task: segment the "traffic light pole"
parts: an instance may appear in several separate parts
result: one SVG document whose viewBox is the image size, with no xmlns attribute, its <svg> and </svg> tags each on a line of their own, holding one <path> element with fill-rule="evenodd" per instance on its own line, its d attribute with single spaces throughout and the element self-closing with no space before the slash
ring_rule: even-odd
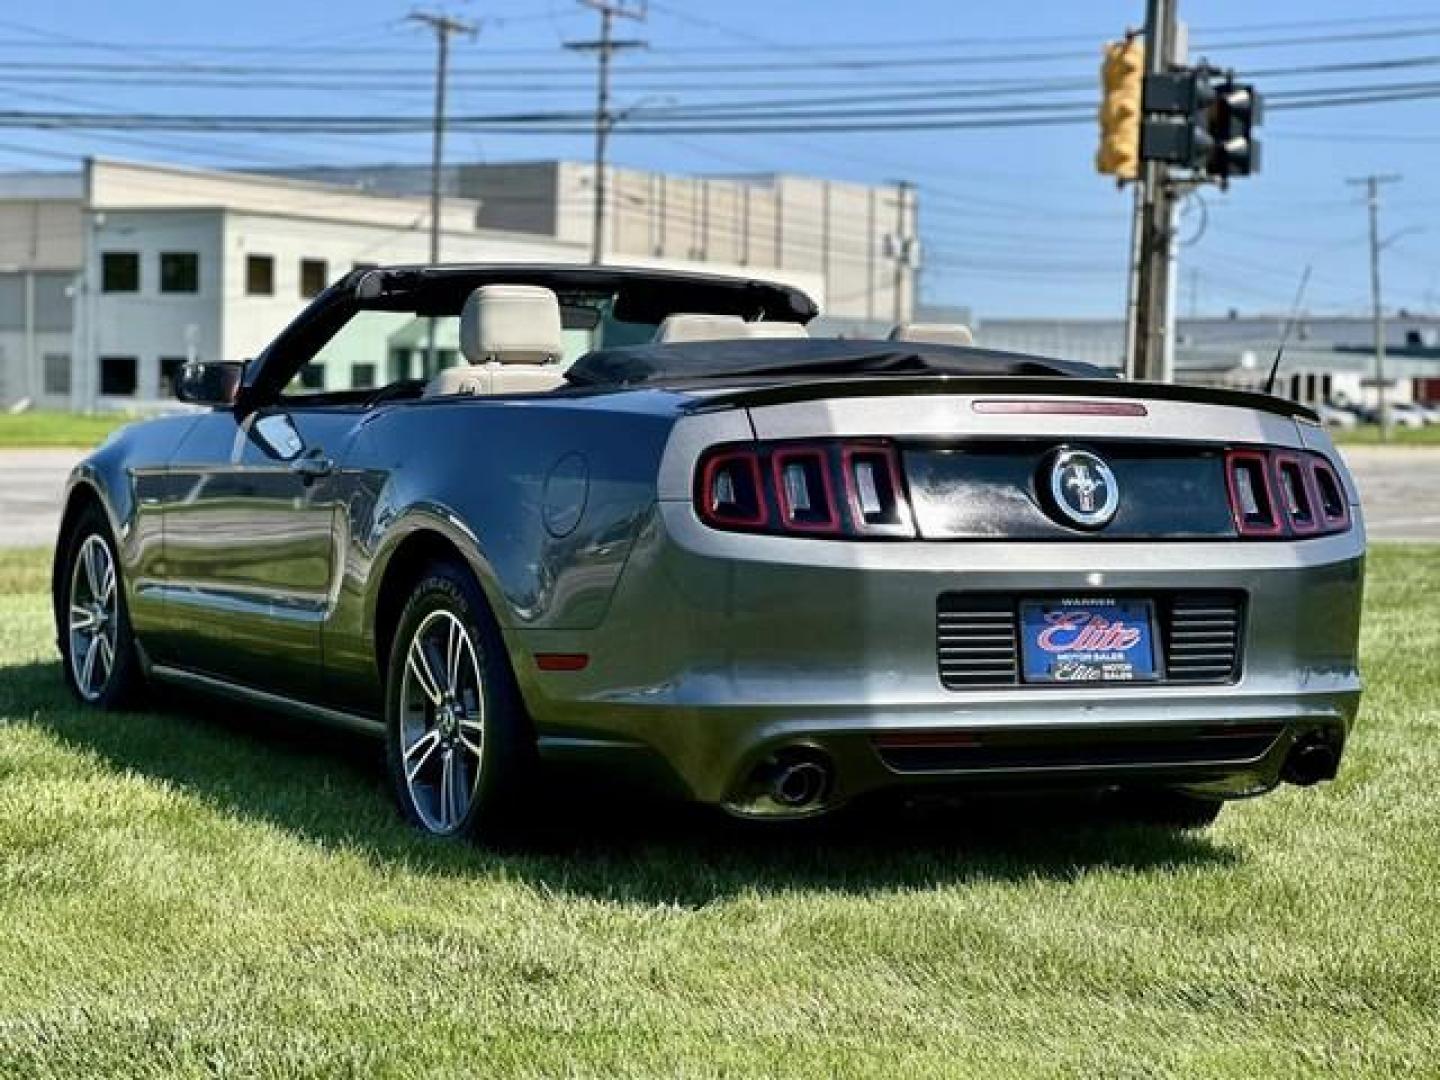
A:
<svg viewBox="0 0 1440 1080">
<path fill-rule="evenodd" d="M 1140 181 L 1139 240 L 1134 245 L 1134 315 L 1127 350 L 1127 374 L 1134 379 L 1168 381 L 1173 375 L 1173 333 L 1172 290 L 1176 197 L 1168 164 L 1156 161 L 1142 161 Z M 1145 35 L 1145 74 L 1164 74 L 1172 60 L 1176 41 L 1176 0 L 1147 0 Z"/>
</svg>

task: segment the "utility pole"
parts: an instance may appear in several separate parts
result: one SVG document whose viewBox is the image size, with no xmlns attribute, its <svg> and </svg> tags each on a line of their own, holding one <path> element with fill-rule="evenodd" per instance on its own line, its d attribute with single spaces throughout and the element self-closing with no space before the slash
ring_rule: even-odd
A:
<svg viewBox="0 0 1440 1080">
<path fill-rule="evenodd" d="M 1398 182 L 1401 178 L 1398 174 L 1372 175 L 1347 179 L 1346 184 L 1354 186 L 1363 185 L 1366 189 L 1369 225 L 1370 267 L 1374 345 L 1374 378 L 1381 440 L 1388 440 L 1390 436 L 1390 413 L 1386 390 L 1385 363 L 1385 336 L 1381 289 L 1379 258 L 1381 247 L 1378 228 L 1379 190 L 1382 184 Z"/>
<path fill-rule="evenodd" d="M 645 42 L 633 39 L 617 40 L 614 36 L 614 20 L 618 17 L 644 21 L 647 13 L 643 0 L 640 8 L 630 8 L 623 3 L 610 0 L 579 0 L 580 4 L 601 14 L 601 33 L 599 39 L 564 43 L 565 47 L 577 51 L 596 52 L 598 61 L 598 80 L 595 131 L 592 237 L 591 263 L 597 265 L 603 263 L 606 202 L 606 158 L 608 138 L 614 121 L 610 108 L 610 64 L 612 55 L 617 51 L 645 47 Z"/>
<path fill-rule="evenodd" d="M 907 214 L 912 186 L 908 180 L 899 180 L 896 186 L 897 219 L 894 243 L 893 322 L 897 325 L 906 321 L 904 299 L 905 272 L 911 261 L 912 243 Z"/>
<path fill-rule="evenodd" d="M 432 152 L 429 261 L 431 265 L 439 263 L 441 255 L 441 206 L 443 143 L 446 114 L 446 89 L 448 69 L 449 39 L 452 34 L 476 35 L 477 29 L 475 25 L 441 13 L 415 12 L 408 16 L 409 20 L 423 25 L 436 35 L 437 56 Z M 437 369 L 435 345 L 436 320 L 432 317 L 428 322 L 425 364 L 427 379 Z"/>
<path fill-rule="evenodd" d="M 1132 337 L 1127 348 L 1131 377 L 1142 380 L 1167 380 L 1172 374 L 1166 361 L 1173 353 L 1171 312 L 1176 200 L 1169 164 L 1154 160 L 1141 161 L 1138 221 L 1141 235 L 1134 248 L 1138 264 L 1134 279 L 1134 318 L 1130 320 Z M 1145 36 L 1145 75 L 1164 75 L 1176 58 L 1176 0 L 1147 0 Z"/>
</svg>

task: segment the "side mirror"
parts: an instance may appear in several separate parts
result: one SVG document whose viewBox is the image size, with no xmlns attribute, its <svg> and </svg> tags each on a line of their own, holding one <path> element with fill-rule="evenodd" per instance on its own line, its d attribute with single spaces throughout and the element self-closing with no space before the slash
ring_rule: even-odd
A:
<svg viewBox="0 0 1440 1080">
<path fill-rule="evenodd" d="M 180 401 L 195 405 L 221 407 L 232 405 L 240 385 L 244 366 L 242 362 L 201 361 L 183 364 L 175 386 L 175 395 Z"/>
</svg>

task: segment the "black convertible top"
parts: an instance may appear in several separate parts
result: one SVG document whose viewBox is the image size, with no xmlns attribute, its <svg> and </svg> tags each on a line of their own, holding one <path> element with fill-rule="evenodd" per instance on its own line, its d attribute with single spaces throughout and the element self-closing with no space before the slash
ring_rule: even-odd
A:
<svg viewBox="0 0 1440 1080">
<path fill-rule="evenodd" d="M 665 344 L 648 344 L 600 350 L 584 355 L 566 371 L 566 378 L 573 386 L 590 387 L 642 384 L 667 385 L 744 377 L 791 379 L 837 375 L 911 376 L 918 375 L 1008 376 L 1062 377 L 1100 379 L 1113 377 L 1107 370 L 1089 364 L 972 347 L 898 341 L 788 338 L 784 339 L 743 339 Z"/>
</svg>

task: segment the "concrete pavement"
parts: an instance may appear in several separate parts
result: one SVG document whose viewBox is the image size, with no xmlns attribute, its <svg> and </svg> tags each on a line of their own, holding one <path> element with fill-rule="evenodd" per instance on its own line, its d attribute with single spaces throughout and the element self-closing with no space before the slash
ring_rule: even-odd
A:
<svg viewBox="0 0 1440 1080">
<path fill-rule="evenodd" d="M 1341 448 L 1360 490 L 1368 534 L 1372 540 L 1440 541 L 1440 448 L 1367 446 Z"/>
<path fill-rule="evenodd" d="M 51 546 L 54 542 L 62 509 L 63 488 L 68 473 L 85 455 L 85 451 L 65 449 L 0 450 L 0 548 Z"/>
<path fill-rule="evenodd" d="M 1440 449 L 1417 447 L 1349 447 L 1343 451 L 1361 491 L 1370 535 L 1373 540 L 1406 540 L 1440 542 Z M 61 510 L 60 499 L 65 477 L 84 452 L 75 450 L 4 450 L 0 452 L 0 547 L 46 546 L 53 543 Z"/>
</svg>

